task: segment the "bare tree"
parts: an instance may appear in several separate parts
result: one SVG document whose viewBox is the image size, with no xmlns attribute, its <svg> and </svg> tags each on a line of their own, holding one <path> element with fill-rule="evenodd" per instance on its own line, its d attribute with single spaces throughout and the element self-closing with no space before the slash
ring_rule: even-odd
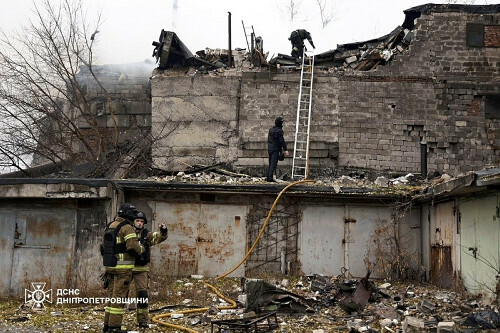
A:
<svg viewBox="0 0 500 333">
<path fill-rule="evenodd" d="M 49 0 L 45 0 L 40 4 L 34 4 L 35 18 L 21 31 L 12 38 L 3 33 L 0 38 L 0 127 L 2 133 L 0 137 L 0 166 L 23 169 L 29 166 L 34 155 L 41 160 L 55 162 L 71 159 L 81 161 L 96 161 L 107 146 L 117 146 L 119 133 L 111 106 L 109 93 L 98 79 L 93 69 L 94 43 L 101 19 L 99 14 L 92 27 L 88 22 L 81 0 L 62 0 L 57 4 Z M 114 124 L 114 131 L 98 126 L 95 110 L 92 109 L 85 86 L 77 80 L 77 74 L 83 69 L 88 70 L 105 97 L 107 111 L 111 114 Z"/>
<path fill-rule="evenodd" d="M 406 279 L 417 279 L 419 272 L 416 267 L 412 267 L 417 260 L 418 257 L 416 252 L 406 247 L 412 243 L 412 236 L 409 232 L 401 233 L 400 224 L 411 209 L 413 205 L 413 201 L 409 198 L 391 205 L 393 209 L 393 215 L 391 221 L 388 223 L 384 221 L 375 221 L 375 229 L 368 246 L 365 262 L 368 270 L 378 273 L 381 277 L 393 280 Z"/>
<path fill-rule="evenodd" d="M 322 27 L 324 28 L 330 23 L 333 21 L 336 15 L 335 6 L 336 8 L 335 1 L 321 0 L 316 0 L 320 14 L 321 21 L 322 23 Z M 328 6 L 329 3 L 331 3 L 331 6 Z"/>
<path fill-rule="evenodd" d="M 287 10 L 289 17 L 291 23 L 294 23 L 294 21 L 299 12 L 299 10 L 301 3 L 300 1 L 290 0 L 289 1 L 287 5 L 285 5 L 285 6 Z"/>
</svg>

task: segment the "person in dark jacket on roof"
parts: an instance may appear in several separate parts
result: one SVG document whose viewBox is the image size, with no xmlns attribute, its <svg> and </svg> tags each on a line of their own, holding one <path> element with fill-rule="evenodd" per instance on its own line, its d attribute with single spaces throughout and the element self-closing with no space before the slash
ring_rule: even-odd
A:
<svg viewBox="0 0 500 333">
<path fill-rule="evenodd" d="M 281 149 L 283 149 L 285 156 L 289 156 L 286 143 L 284 139 L 283 122 L 284 122 L 282 117 L 275 118 L 275 126 L 270 129 L 268 135 L 268 146 L 269 162 L 269 166 L 266 180 L 269 182 L 274 182 L 274 174 L 276 170 Z"/>
<path fill-rule="evenodd" d="M 311 35 L 307 30 L 303 29 L 298 29 L 294 31 L 290 34 L 289 41 L 290 39 L 292 45 L 292 49 L 291 56 L 295 57 L 296 58 L 301 58 L 303 54 L 304 46 L 304 40 L 307 39 L 310 45 L 315 49 L 314 43 L 313 43 Z"/>
</svg>

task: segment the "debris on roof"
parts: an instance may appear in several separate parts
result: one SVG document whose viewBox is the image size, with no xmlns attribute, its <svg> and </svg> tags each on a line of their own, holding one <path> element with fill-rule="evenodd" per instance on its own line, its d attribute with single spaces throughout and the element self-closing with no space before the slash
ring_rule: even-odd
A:
<svg viewBox="0 0 500 333">
<path fill-rule="evenodd" d="M 153 42 L 152 45 L 156 47 L 153 52 L 153 57 L 155 57 L 158 63 L 158 68 L 163 69 L 174 67 L 184 67 L 188 65 L 193 56 L 191 52 L 174 32 L 162 30 L 158 42 Z"/>
<path fill-rule="evenodd" d="M 315 55 L 315 65 L 329 67 L 339 67 L 342 69 L 349 69 L 361 71 L 367 71 L 376 69 L 380 65 L 387 63 L 396 55 L 404 52 L 409 46 L 413 39 L 413 32 L 408 29 L 404 29 L 400 25 L 387 35 L 367 41 L 338 45 L 336 49 Z M 269 63 L 284 66 L 296 66 L 296 59 L 279 53 L 276 58 L 271 59 Z"/>
<path fill-rule="evenodd" d="M 164 70 L 170 68 L 195 66 L 193 67 L 208 67 L 208 69 L 219 68 L 228 68 L 229 60 L 229 56 L 231 56 L 231 63 L 238 69 L 267 66 L 267 56 L 262 49 L 262 37 L 255 37 L 257 42 L 252 44 L 253 48 L 251 51 L 239 48 L 232 50 L 222 49 L 218 48 L 214 49 L 208 48 L 198 51 L 194 56 L 191 52 L 180 39 L 175 32 L 162 30 L 158 42 L 155 41 L 151 44 L 154 46 L 153 57 L 155 57 L 158 64 L 158 68 Z"/>
</svg>

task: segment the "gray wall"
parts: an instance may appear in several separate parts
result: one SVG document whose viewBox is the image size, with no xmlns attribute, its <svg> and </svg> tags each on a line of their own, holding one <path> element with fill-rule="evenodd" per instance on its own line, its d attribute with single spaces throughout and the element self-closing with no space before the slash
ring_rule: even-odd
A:
<svg viewBox="0 0 500 333">
<path fill-rule="evenodd" d="M 500 49 L 498 45 L 491 47 L 471 47 L 466 45 L 466 22 L 499 25 L 500 14 L 476 14 L 461 12 L 431 12 L 421 13 L 413 30 L 415 36 L 409 48 L 387 63 L 370 72 L 348 71 L 342 74 L 316 66 L 313 94 L 313 106 L 311 126 L 311 175 L 324 173 L 332 175 L 338 169 L 343 170 L 353 168 L 404 173 L 421 171 L 420 142 L 424 139 L 428 144 L 428 172 L 438 171 L 456 174 L 500 163 L 500 131 L 499 114 L 490 118 L 485 110 L 490 95 L 500 96 L 500 89 L 496 80 L 499 74 Z M 187 75 L 178 72 L 156 71 L 152 81 L 153 119 L 153 134 L 158 135 L 172 132 L 153 149 L 153 161 L 156 168 L 182 170 L 189 165 L 228 162 L 240 170 L 261 174 L 267 163 L 267 133 L 277 115 L 285 118 L 285 138 L 293 150 L 299 72 L 223 72 L 217 76 Z M 289 168 L 292 160 L 288 159 L 279 165 L 283 168 Z"/>
<path fill-rule="evenodd" d="M 78 288 L 85 295 L 100 293 L 100 285 L 99 276 L 103 269 L 99 248 L 106 221 L 110 218 L 109 208 L 113 195 L 106 187 L 92 186 L 81 184 L 73 184 L 62 181 L 45 182 L 32 183 L 0 184 L 0 222 L 3 231 L 0 237 L 0 264 L 2 268 L 0 275 L 0 296 L 24 296 L 24 289 L 32 290 L 31 282 L 46 282 L 45 290 L 54 289 Z"/>
<path fill-rule="evenodd" d="M 291 274 L 314 274 L 339 275 L 342 267 L 348 268 L 351 275 L 358 277 L 365 276 L 369 268 L 373 277 L 380 277 L 384 273 L 378 266 L 380 257 L 372 246 L 374 237 L 381 237 L 374 232 L 381 226 L 391 225 L 392 207 L 378 204 L 369 200 L 358 202 L 354 200 L 347 204 L 335 199 L 320 198 L 313 200 L 295 196 L 281 199 L 269 221 L 266 231 L 247 261 L 230 276 L 251 276 L 265 271 L 281 272 L 282 251 L 286 264 L 285 270 Z M 201 274 L 207 276 L 217 276 L 229 270 L 244 257 L 246 249 L 251 247 L 267 216 L 275 197 L 271 195 L 263 194 L 256 196 L 250 193 L 242 194 L 172 192 L 147 192 L 129 191 L 126 199 L 139 207 L 149 206 L 151 212 L 147 227 L 151 230 L 157 230 L 159 224 L 165 220 L 169 228 L 169 239 L 152 249 L 152 274 L 177 275 Z M 398 234 L 401 238 L 401 249 L 409 263 L 412 276 L 418 278 L 421 254 L 420 229 L 420 208 L 414 208 L 398 225 Z M 385 247 L 394 235 L 391 228 L 382 241 Z"/>
<path fill-rule="evenodd" d="M 147 213 L 149 230 L 158 230 L 158 225 L 165 220 L 169 229 L 169 239 L 152 250 L 152 274 L 158 276 L 184 276 L 197 273 L 211 278 L 226 272 L 239 263 L 256 239 L 275 200 L 275 193 L 264 191 L 232 192 L 229 187 L 227 191 L 172 189 L 167 191 L 155 188 L 154 183 L 138 189 L 122 184 L 114 189 L 109 186 L 93 187 L 62 182 L 51 184 L 0 185 L 0 221 L 4 231 L 0 238 L 0 263 L 4 268 L 0 276 L 0 296 L 21 296 L 32 282 L 47 282 L 47 289 L 79 288 L 83 297 L 101 293 L 99 275 L 104 272 L 99 247 L 106 222 L 114 218 L 118 200 L 129 202 Z M 368 246 L 376 235 L 376 225 L 390 222 L 392 210 L 389 204 L 379 205 L 380 198 L 350 199 L 348 204 L 339 197 L 320 196 L 313 198 L 295 194 L 281 199 L 271 217 L 265 232 L 247 261 L 233 272 L 231 276 L 253 276 L 262 272 L 280 272 L 283 268 L 288 274 L 315 273 L 338 275 L 343 267 L 348 267 L 354 277 L 364 276 L 368 267 L 378 276 L 373 267 L 378 262 Z M 410 232 L 411 242 L 404 241 L 404 248 L 419 256 L 419 230 L 410 226 L 420 224 L 419 217 L 409 213 L 398 229 L 402 239 Z M 93 198 L 88 197 L 89 192 L 95 193 Z M 389 203 L 394 199 L 386 198 L 385 202 Z M 283 258 L 286 266 L 280 265 Z"/>
</svg>

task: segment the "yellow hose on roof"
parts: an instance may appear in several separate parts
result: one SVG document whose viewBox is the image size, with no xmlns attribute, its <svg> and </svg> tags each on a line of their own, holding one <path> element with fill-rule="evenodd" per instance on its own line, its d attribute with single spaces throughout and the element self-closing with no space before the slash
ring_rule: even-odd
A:
<svg viewBox="0 0 500 333">
<path fill-rule="evenodd" d="M 249 256 L 255 248 L 263 234 L 268 224 L 274 210 L 282 195 L 290 188 L 296 185 L 307 182 L 314 182 L 314 180 L 306 179 L 294 182 L 288 185 L 280 191 L 274 202 L 260 231 L 256 239 L 242 260 L 237 265 L 227 272 L 215 278 L 216 281 L 230 274 L 234 271 L 247 260 Z M 199 332 L 190 328 L 174 324 L 159 320 L 161 318 L 166 318 L 170 317 L 174 314 L 187 314 L 208 311 L 208 307 L 186 310 L 153 316 L 152 321 L 160 325 L 192 333 L 199 333 Z M 223 295 L 212 285 L 206 282 L 203 284 L 211 289 L 222 299 L 231 304 L 230 306 L 223 306 L 216 308 L 220 310 L 227 309 L 234 309 L 238 306 L 235 301 Z"/>
</svg>

